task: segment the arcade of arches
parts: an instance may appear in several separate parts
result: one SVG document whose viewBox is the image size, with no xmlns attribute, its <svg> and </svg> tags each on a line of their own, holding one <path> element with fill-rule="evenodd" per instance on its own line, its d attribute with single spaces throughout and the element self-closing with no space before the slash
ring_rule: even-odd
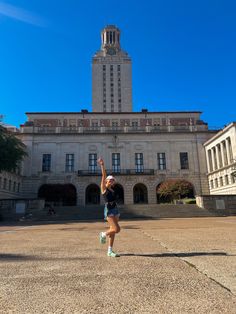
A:
<svg viewBox="0 0 236 314">
<path fill-rule="evenodd" d="M 77 195 L 75 186 L 72 184 L 43 184 L 38 191 L 38 197 L 45 199 L 46 202 L 52 202 L 58 206 L 77 206 Z M 99 204 L 104 201 L 101 199 L 100 188 L 97 184 L 93 183 L 87 186 L 85 193 L 85 205 L 94 205 Z M 148 190 L 146 186 L 142 183 L 137 183 L 133 188 L 133 204 L 148 204 Z M 156 203 L 163 203 L 170 202 L 173 200 L 170 195 L 164 195 L 166 196 L 160 194 L 160 188 L 165 181 L 158 184 L 156 188 Z M 193 198 L 195 193 L 194 192 L 194 186 L 190 182 L 183 180 L 179 181 L 185 181 L 188 187 L 186 191 L 179 196 L 179 198 Z M 115 189 L 118 195 L 118 204 L 124 204 L 124 189 L 122 185 L 116 183 Z"/>
<path fill-rule="evenodd" d="M 100 204 L 100 189 L 98 185 L 96 184 L 90 184 L 86 189 L 85 195 L 86 205 L 91 205 Z"/>
<path fill-rule="evenodd" d="M 39 188 L 38 193 L 38 197 L 41 198 L 45 199 L 46 202 L 52 202 L 57 205 L 60 206 L 75 206 L 77 202 L 77 200 L 76 189 L 74 185 L 70 184 L 44 184 Z"/>
<path fill-rule="evenodd" d="M 96 184 L 89 184 L 91 185 L 87 186 L 85 194 L 85 201 L 86 205 L 93 205 L 100 204 L 100 187 Z M 123 188 L 120 184 L 116 184 L 114 188 L 118 196 L 117 198 L 119 204 L 123 204 L 124 202 L 124 192 Z"/>
<path fill-rule="evenodd" d="M 144 184 L 140 183 L 139 183 L 135 185 L 133 189 L 133 196 L 134 204 L 147 204 L 148 202 L 148 193 L 147 188 Z"/>
</svg>

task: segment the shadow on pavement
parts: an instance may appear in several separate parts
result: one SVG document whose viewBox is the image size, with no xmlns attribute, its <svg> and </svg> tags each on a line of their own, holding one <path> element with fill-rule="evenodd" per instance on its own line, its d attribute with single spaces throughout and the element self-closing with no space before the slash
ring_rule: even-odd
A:
<svg viewBox="0 0 236 314">
<path fill-rule="evenodd" d="M 170 253 L 146 254 L 127 253 L 122 254 L 121 252 L 120 256 L 132 256 L 151 257 L 184 257 L 201 256 L 235 256 L 224 252 L 189 252 L 183 253 L 185 252 L 176 253 L 172 252 L 174 253 Z"/>
<path fill-rule="evenodd" d="M 3 261 L 10 261 L 15 262 L 20 261 L 18 262 L 27 261 L 49 261 L 53 261 L 61 260 L 59 261 L 65 260 L 65 261 L 84 260 L 88 260 L 92 258 L 88 257 L 84 257 L 80 256 L 72 257 L 42 257 L 30 255 L 14 254 L 1 254 L 0 252 L 0 262 Z"/>
</svg>

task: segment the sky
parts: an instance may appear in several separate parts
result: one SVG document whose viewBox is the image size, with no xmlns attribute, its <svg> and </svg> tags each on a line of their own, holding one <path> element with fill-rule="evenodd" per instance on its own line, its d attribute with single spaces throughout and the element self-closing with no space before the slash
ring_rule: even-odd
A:
<svg viewBox="0 0 236 314">
<path fill-rule="evenodd" d="M 82 109 L 92 110 L 92 75 L 91 61 L 94 54 L 101 46 L 100 32 L 106 25 L 113 24 L 121 30 L 121 45 L 123 50 L 127 51 L 132 60 L 132 77 L 133 111 L 139 111 L 143 108 L 153 111 L 202 111 L 202 119 L 209 124 L 210 128 L 220 128 L 236 120 L 236 2 L 228 0 L 121 0 L 117 1 L 97 0 L 0 0 L 0 115 L 3 115 L 3 122 L 17 126 L 24 123 L 27 119 L 25 112 L 78 112 Z"/>
</svg>

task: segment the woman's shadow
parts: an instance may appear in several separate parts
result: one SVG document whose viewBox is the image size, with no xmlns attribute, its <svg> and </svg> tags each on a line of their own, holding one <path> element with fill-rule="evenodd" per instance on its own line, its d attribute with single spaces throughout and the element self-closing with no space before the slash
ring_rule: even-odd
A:
<svg viewBox="0 0 236 314">
<path fill-rule="evenodd" d="M 142 254 L 136 253 L 121 253 L 120 256 L 131 256 L 150 257 L 160 257 L 158 258 L 165 257 L 184 257 L 203 256 L 234 256 L 224 252 L 179 252 L 177 253 L 171 252 L 169 253 L 147 253 Z"/>
</svg>

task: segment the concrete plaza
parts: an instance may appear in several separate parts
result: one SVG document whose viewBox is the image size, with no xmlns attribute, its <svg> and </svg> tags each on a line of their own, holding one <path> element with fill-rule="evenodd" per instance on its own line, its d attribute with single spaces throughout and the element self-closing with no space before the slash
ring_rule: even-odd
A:
<svg viewBox="0 0 236 314">
<path fill-rule="evenodd" d="M 23 225 L 0 225 L 0 313 L 137 313 L 236 313 L 236 217 L 210 217 L 208 218 L 162 219 L 156 220 L 131 220 L 121 221 L 121 232 L 117 237 L 114 249 L 122 255 L 118 258 L 107 258 L 106 253 L 106 245 L 99 244 L 98 233 L 106 228 L 106 224 L 102 222 L 49 222 L 41 224 L 34 223 Z"/>
</svg>

